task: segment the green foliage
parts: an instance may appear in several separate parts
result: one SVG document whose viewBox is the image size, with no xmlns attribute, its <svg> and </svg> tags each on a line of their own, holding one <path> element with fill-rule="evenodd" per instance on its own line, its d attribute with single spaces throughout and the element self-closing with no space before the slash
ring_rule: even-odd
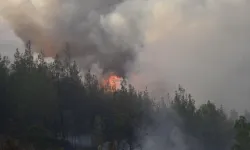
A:
<svg viewBox="0 0 250 150">
<path fill-rule="evenodd" d="M 3 132 L 6 127 L 5 121 L 6 122 L 8 118 L 8 113 L 7 100 L 7 96 L 6 92 L 9 78 L 9 71 L 8 69 L 9 61 L 7 57 L 2 57 L 0 54 L 0 96 L 1 94 L 0 103 L 0 117 L 3 122 L 3 123 L 0 124 L 0 135 Z"/>
<path fill-rule="evenodd" d="M 17 50 L 15 54 L 13 63 L 10 63 L 7 57 L 0 57 L 0 116 L 1 120 L 0 129 L 0 135 L 8 135 L 20 140 L 23 143 L 30 143 L 37 149 L 45 149 L 53 147 L 57 149 L 64 146 L 68 138 L 79 137 L 83 135 L 91 135 L 95 144 L 98 145 L 105 141 L 121 140 L 126 139 L 130 145 L 138 140 L 136 135 L 138 130 L 143 130 L 154 125 L 157 127 L 154 117 L 169 112 L 164 110 L 174 110 L 178 115 L 182 122 L 179 124 L 181 129 L 186 136 L 185 140 L 190 144 L 192 138 L 197 139 L 202 146 L 204 150 L 225 150 L 234 144 L 232 140 L 235 139 L 236 143 L 233 148 L 239 150 L 250 150 L 250 141 L 249 136 L 250 126 L 244 117 L 240 117 L 235 123 L 234 128 L 232 120 L 227 118 L 222 107 L 218 108 L 210 101 L 196 108 L 194 99 L 181 87 L 176 91 L 174 99 L 171 100 L 171 105 L 167 106 L 163 101 L 158 102 L 151 98 L 147 90 L 140 92 L 136 91 L 132 85 L 127 85 L 126 80 L 121 81 L 121 89 L 114 92 L 107 92 L 106 87 L 101 86 L 96 76 L 88 71 L 82 79 L 76 63 L 71 61 L 68 49 L 63 60 L 60 56 L 56 56 L 54 62 L 50 63 L 46 63 L 43 54 L 39 54 L 35 61 L 33 56 L 30 43 L 28 43 L 24 53 L 21 53 Z M 15 142 L 8 141 L 5 150 L 14 150 L 19 149 Z M 233 116 L 237 116 L 235 111 Z M 236 133 L 235 138 L 232 136 Z"/>
<path fill-rule="evenodd" d="M 249 150 L 250 146 L 250 122 L 249 124 L 244 116 L 240 116 L 238 120 L 235 121 L 234 129 L 235 128 L 237 132 L 235 139 L 236 141 L 236 143 L 233 148 L 233 150 Z"/>
<path fill-rule="evenodd" d="M 185 126 L 183 128 L 185 133 L 186 133 L 190 136 L 200 140 L 204 146 L 203 149 L 208 150 L 224 150 L 228 149 L 232 146 L 233 132 L 233 123 L 229 120 L 227 118 L 224 112 L 222 107 L 217 109 L 215 105 L 210 100 L 205 104 L 201 105 L 197 110 L 195 106 L 195 102 L 192 98 L 190 94 L 186 94 L 185 90 L 180 86 L 179 89 L 176 93 L 175 97 L 172 103 L 172 106 L 178 113 L 181 116 Z"/>
</svg>

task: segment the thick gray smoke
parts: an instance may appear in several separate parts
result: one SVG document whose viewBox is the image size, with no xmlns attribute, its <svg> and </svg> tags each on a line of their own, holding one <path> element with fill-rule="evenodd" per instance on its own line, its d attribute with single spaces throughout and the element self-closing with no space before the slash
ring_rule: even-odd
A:
<svg viewBox="0 0 250 150">
<path fill-rule="evenodd" d="M 219 104 L 223 104 L 225 108 L 235 108 L 238 110 L 249 109 L 250 103 L 249 99 L 250 83 L 249 59 L 250 37 L 250 5 L 249 0 L 126 0 L 122 1 L 114 0 L 73 0 L 69 1 L 63 0 L 32 0 L 33 5 L 26 3 L 20 6 L 18 4 L 25 0 L 0 0 L 0 6 L 8 9 L 2 9 L 1 14 L 15 32 L 16 35 L 24 41 L 31 39 L 39 49 L 43 47 L 47 54 L 52 56 L 64 47 L 65 42 L 69 43 L 73 54 L 79 61 L 82 68 L 87 68 L 93 65 L 102 71 L 115 71 L 121 74 L 126 74 L 131 82 L 138 88 L 145 89 L 145 86 L 155 89 L 156 94 L 161 93 L 159 89 L 169 89 L 169 91 L 176 88 L 178 84 L 188 88 L 188 91 L 193 94 L 198 105 L 209 99 Z M 139 47 L 142 43 L 143 47 Z"/>
<path fill-rule="evenodd" d="M 29 40 L 35 45 L 34 49 L 38 51 L 43 49 L 46 56 L 52 57 L 64 50 L 67 44 L 70 48 L 71 56 L 80 61 L 80 64 L 83 69 L 91 68 L 92 64 L 98 64 L 103 73 L 110 72 L 114 72 L 121 76 L 125 76 L 129 69 L 129 65 L 134 62 L 136 55 L 135 48 L 136 44 L 140 44 L 137 38 L 125 40 L 120 38 L 111 32 L 106 30 L 111 29 L 112 23 L 116 24 L 116 18 L 108 18 L 104 16 L 112 11 L 112 7 L 119 3 L 119 0 L 93 0 L 89 1 L 81 0 L 74 0 L 70 1 L 66 0 L 44 0 L 43 2 L 36 0 L 11 0 L 9 1 L 1 0 L 1 6 L 6 6 L 0 11 L 3 18 L 7 20 L 17 36 L 25 42 Z M 135 27 L 133 32 L 138 32 Z"/>
<path fill-rule="evenodd" d="M 122 1 L 114 0 L 32 0 L 33 5 L 29 2 L 23 4 L 24 0 L 0 0 L 0 6 L 4 7 L 0 14 L 9 25 L 4 26 L 4 29 L 10 28 L 22 41 L 33 40 L 37 50 L 43 49 L 48 56 L 53 56 L 65 47 L 66 42 L 69 43 L 73 57 L 77 59 L 83 69 L 93 67 L 102 72 L 114 71 L 120 75 L 127 75 L 129 81 L 139 89 L 143 89 L 147 86 L 154 91 L 156 95 L 165 96 L 164 90 L 170 92 L 180 84 L 188 89 L 194 96 L 198 105 L 209 99 L 228 108 L 236 108 L 239 112 L 249 108 L 250 104 L 250 69 L 249 65 L 250 61 L 250 5 L 249 0 L 126 0 Z M 175 119 L 179 117 L 170 118 L 167 115 L 166 120 L 160 119 L 159 125 L 156 130 L 150 130 L 148 135 L 144 137 L 142 144 L 145 150 L 155 149 L 159 150 L 168 149 L 184 150 L 191 148 L 200 150 L 203 146 L 198 144 L 196 140 L 181 132 L 181 125 Z M 13 43 L 7 33 L 0 35 L 0 45 L 8 50 L 10 46 L 2 43 Z M 169 139 L 163 141 L 162 137 L 167 135 Z M 193 139 L 187 143 L 194 143 L 187 144 L 185 139 Z M 9 53 L 5 50 L 4 54 Z"/>
</svg>

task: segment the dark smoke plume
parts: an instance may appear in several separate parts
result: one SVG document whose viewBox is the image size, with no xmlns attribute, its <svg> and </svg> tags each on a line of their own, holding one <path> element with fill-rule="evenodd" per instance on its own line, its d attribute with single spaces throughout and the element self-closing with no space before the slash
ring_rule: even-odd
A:
<svg viewBox="0 0 250 150">
<path fill-rule="evenodd" d="M 0 0 L 0 15 L 4 20 L 10 24 L 11 28 L 23 41 L 32 40 L 38 52 L 42 47 L 48 56 L 53 56 L 65 48 L 65 43 L 68 42 L 73 55 L 82 69 L 90 68 L 100 74 L 113 71 L 120 75 L 127 75 L 129 82 L 136 86 L 136 89 L 144 90 L 146 86 L 157 95 L 161 94 L 166 88 L 168 92 L 174 91 L 179 83 L 188 89 L 194 96 L 197 101 L 197 105 L 201 104 L 209 99 L 228 108 L 235 108 L 239 110 L 249 109 L 250 103 L 249 99 L 250 79 L 249 63 L 250 33 L 250 5 L 249 0 L 125 0 L 121 1 L 115 0 L 30 0 L 33 5 L 27 0 Z M 6 35 L 0 37 L 6 39 Z M 143 44 L 143 48 L 137 48 Z M 18 3 L 24 2 L 21 6 Z"/>
<path fill-rule="evenodd" d="M 19 36 L 25 44 L 29 39 L 34 45 L 34 50 L 39 51 L 42 49 L 47 57 L 53 57 L 57 54 L 60 55 L 66 43 L 70 46 L 70 55 L 79 62 L 81 69 L 87 69 L 91 68 L 93 64 L 97 64 L 99 66 L 103 73 L 113 72 L 120 76 L 125 76 L 129 69 L 130 64 L 134 62 L 136 57 L 135 47 L 130 43 L 121 40 L 115 35 L 108 31 L 107 29 L 101 21 L 111 22 L 104 18 L 109 13 L 112 11 L 116 4 L 122 2 L 118 0 L 93 0 L 89 1 L 85 0 L 44 0 L 44 2 L 39 2 L 38 0 L 28 1 L 22 1 L 18 2 L 14 1 L 0 1 L 5 7 L 0 14 L 9 22 L 17 36 Z"/>
</svg>

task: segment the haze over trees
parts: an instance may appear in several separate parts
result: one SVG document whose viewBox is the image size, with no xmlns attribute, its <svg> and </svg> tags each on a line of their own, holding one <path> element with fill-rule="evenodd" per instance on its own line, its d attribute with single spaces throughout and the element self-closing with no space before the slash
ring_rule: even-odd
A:
<svg viewBox="0 0 250 150">
<path fill-rule="evenodd" d="M 169 98 L 169 103 L 163 100 L 156 100 L 150 97 L 147 90 L 139 92 L 135 90 L 132 85 L 127 85 L 125 79 L 121 84 L 121 89 L 114 92 L 109 92 L 106 87 L 101 87 L 96 76 L 88 72 L 84 75 L 83 81 L 76 63 L 71 61 L 69 56 L 62 60 L 56 57 L 53 63 L 46 63 L 41 52 L 35 61 L 29 44 L 28 42 L 25 52 L 21 53 L 17 50 L 15 54 L 14 62 L 10 63 L 7 57 L 0 56 L 0 117 L 1 121 L 0 125 L 1 145 L 3 150 L 34 149 L 56 149 L 69 146 L 73 148 L 77 146 L 77 138 L 86 135 L 90 135 L 92 139 L 94 149 L 100 144 L 106 141 L 121 141 L 125 139 L 133 150 L 139 146 L 147 150 L 141 137 L 159 136 L 161 138 L 154 142 L 164 141 L 162 147 L 157 150 L 168 148 L 173 149 L 180 145 L 180 139 L 172 140 L 172 127 L 178 127 L 179 132 L 182 133 L 182 142 L 187 150 L 250 150 L 250 133 L 249 112 L 245 112 L 245 116 L 238 116 L 237 111 L 232 111 L 229 117 L 225 113 L 222 106 L 218 108 L 215 104 L 210 101 L 198 107 L 195 106 L 195 100 L 181 86 L 176 92 L 174 98 Z M 167 129 L 171 130 L 171 134 L 164 134 Z"/>
</svg>

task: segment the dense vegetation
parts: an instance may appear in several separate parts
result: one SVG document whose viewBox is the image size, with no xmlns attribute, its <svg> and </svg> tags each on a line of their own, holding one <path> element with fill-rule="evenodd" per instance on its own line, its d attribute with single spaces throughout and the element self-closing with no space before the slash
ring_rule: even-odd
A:
<svg viewBox="0 0 250 150">
<path fill-rule="evenodd" d="M 157 100 L 151 99 L 147 91 L 137 92 L 131 85 L 127 85 L 125 79 L 121 85 L 121 89 L 114 92 L 106 92 L 105 88 L 100 86 L 96 77 L 89 72 L 85 74 L 83 81 L 80 75 L 76 63 L 71 61 L 69 56 L 62 60 L 57 57 L 53 63 L 46 63 L 42 54 L 39 55 L 37 60 L 34 60 L 29 43 L 25 51 L 23 54 L 16 50 L 14 62 L 11 64 L 7 57 L 0 57 L 0 116 L 1 120 L 0 127 L 1 148 L 5 150 L 14 150 L 22 148 L 27 149 L 33 148 L 38 149 L 43 149 L 63 147 L 68 144 L 75 146 L 74 142 L 68 143 L 66 141 L 72 141 L 83 135 L 90 135 L 93 140 L 93 145 L 95 146 L 105 141 L 109 141 L 126 139 L 133 149 L 136 143 L 141 143 L 137 132 L 158 129 L 158 123 L 165 119 L 168 124 L 172 123 L 179 128 L 184 135 L 184 140 L 190 150 L 200 149 L 209 150 L 227 150 L 231 149 L 240 150 L 250 150 L 250 125 L 247 121 L 247 115 L 238 117 L 236 112 L 232 110 L 231 118 L 227 116 L 222 107 L 218 108 L 210 100 L 196 109 L 195 102 L 190 95 L 186 94 L 185 90 L 181 87 L 175 92 L 175 97 L 167 102 L 162 100 Z M 169 135 L 161 135 L 162 140 L 169 139 Z M 141 132 L 147 136 L 148 132 Z M 164 126 L 163 128 L 168 128 L 168 125 Z"/>
</svg>

